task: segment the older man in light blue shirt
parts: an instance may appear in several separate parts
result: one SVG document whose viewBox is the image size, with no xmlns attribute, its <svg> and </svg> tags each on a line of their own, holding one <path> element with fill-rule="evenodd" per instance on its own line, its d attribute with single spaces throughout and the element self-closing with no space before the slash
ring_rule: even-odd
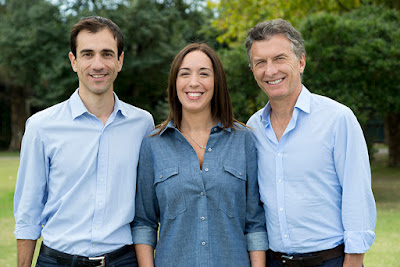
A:
<svg viewBox="0 0 400 267">
<path fill-rule="evenodd" d="M 250 65 L 257 83 L 269 98 L 268 104 L 249 119 L 248 125 L 254 129 L 258 158 L 260 196 L 265 210 L 270 251 L 267 259 L 269 266 L 362 266 L 363 256 L 373 243 L 375 235 L 376 209 L 371 187 L 371 180 L 369 160 L 366 144 L 360 125 L 351 110 L 345 106 L 331 99 L 311 93 L 301 82 L 306 61 L 304 43 L 300 34 L 286 21 L 278 19 L 261 23 L 250 30 L 246 42 Z"/>
<path fill-rule="evenodd" d="M 89 17 L 83 19 L 75 25 L 71 33 L 71 51 L 69 55 L 72 67 L 79 77 L 79 87 L 68 100 L 33 115 L 27 122 L 22 144 L 20 165 L 14 198 L 15 234 L 18 243 L 18 266 L 30 266 L 37 239 L 42 235 L 43 241 L 38 260 L 38 266 L 102 266 L 110 264 L 117 266 L 122 264 L 137 265 L 135 253 L 132 244 L 131 224 L 135 213 L 136 173 L 139 153 L 142 140 L 154 127 L 152 116 L 147 112 L 120 101 L 113 91 L 113 83 L 122 67 L 123 57 L 123 38 L 118 26 L 106 18 L 96 17 Z"/>
</svg>

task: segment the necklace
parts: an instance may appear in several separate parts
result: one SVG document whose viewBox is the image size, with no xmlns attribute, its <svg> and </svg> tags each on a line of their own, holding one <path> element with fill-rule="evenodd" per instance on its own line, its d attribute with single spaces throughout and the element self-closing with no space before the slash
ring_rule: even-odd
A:
<svg viewBox="0 0 400 267">
<path fill-rule="evenodd" d="M 187 133 L 192 141 L 202 149 L 206 149 L 206 146 L 203 146 L 196 142 L 192 137 L 188 131 Z"/>
</svg>

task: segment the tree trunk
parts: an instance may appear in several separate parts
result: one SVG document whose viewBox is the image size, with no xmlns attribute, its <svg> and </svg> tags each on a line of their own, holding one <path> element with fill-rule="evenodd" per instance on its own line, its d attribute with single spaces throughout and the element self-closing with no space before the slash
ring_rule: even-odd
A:
<svg viewBox="0 0 400 267">
<path fill-rule="evenodd" d="M 11 96 L 10 100 L 11 104 L 11 139 L 9 147 L 9 151 L 20 151 L 22 137 L 24 133 L 26 119 L 28 118 L 29 114 L 29 109 L 26 104 L 26 100 L 24 92 L 24 88 L 17 86 L 13 86 L 10 91 L 11 91 Z"/>
<path fill-rule="evenodd" d="M 390 167 L 400 167 L 400 114 L 394 113 L 395 114 L 390 114 L 386 115 L 384 124 L 385 128 L 385 136 L 386 142 L 388 146 L 389 152 L 389 161 L 388 163 Z"/>
</svg>

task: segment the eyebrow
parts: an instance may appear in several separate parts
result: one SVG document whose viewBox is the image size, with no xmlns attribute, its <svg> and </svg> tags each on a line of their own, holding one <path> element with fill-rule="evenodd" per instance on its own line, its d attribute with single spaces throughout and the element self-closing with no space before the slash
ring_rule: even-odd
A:
<svg viewBox="0 0 400 267">
<path fill-rule="evenodd" d="M 91 49 L 84 49 L 79 52 L 81 54 L 88 53 L 92 53 L 95 51 Z M 100 51 L 102 52 L 100 53 L 105 53 L 103 52 L 115 54 L 115 52 L 111 49 L 104 49 Z"/>
<path fill-rule="evenodd" d="M 200 72 L 201 71 L 205 70 L 212 71 L 212 69 L 205 67 L 204 68 L 200 68 Z M 181 68 L 177 71 L 186 70 L 190 70 L 190 68 L 182 67 L 184 68 Z"/>
<path fill-rule="evenodd" d="M 284 53 L 280 54 L 274 57 L 274 58 L 281 57 L 286 57 L 288 56 Z"/>
<path fill-rule="evenodd" d="M 100 51 L 104 53 L 105 52 L 115 54 L 114 50 L 110 49 L 104 49 Z"/>
</svg>

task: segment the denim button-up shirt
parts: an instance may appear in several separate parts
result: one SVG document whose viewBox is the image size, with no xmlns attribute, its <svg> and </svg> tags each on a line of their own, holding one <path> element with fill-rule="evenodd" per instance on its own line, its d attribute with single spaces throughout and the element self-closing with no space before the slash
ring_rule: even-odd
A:
<svg viewBox="0 0 400 267">
<path fill-rule="evenodd" d="M 235 130 L 230 128 L 224 129 L 219 125 L 212 128 L 205 152 L 202 170 L 200 170 L 198 158 L 195 151 L 171 121 L 163 132 L 157 135 L 146 137 L 143 141 L 140 153 L 136 202 L 136 213 L 132 231 L 134 244 L 147 244 L 156 248 L 155 257 L 155 266 L 250 266 L 248 251 L 267 250 L 267 240 L 264 213 L 259 197 L 257 178 L 257 165 L 255 145 L 248 129 L 240 126 Z M 159 239 L 157 243 L 157 231 L 160 222 Z"/>
</svg>

